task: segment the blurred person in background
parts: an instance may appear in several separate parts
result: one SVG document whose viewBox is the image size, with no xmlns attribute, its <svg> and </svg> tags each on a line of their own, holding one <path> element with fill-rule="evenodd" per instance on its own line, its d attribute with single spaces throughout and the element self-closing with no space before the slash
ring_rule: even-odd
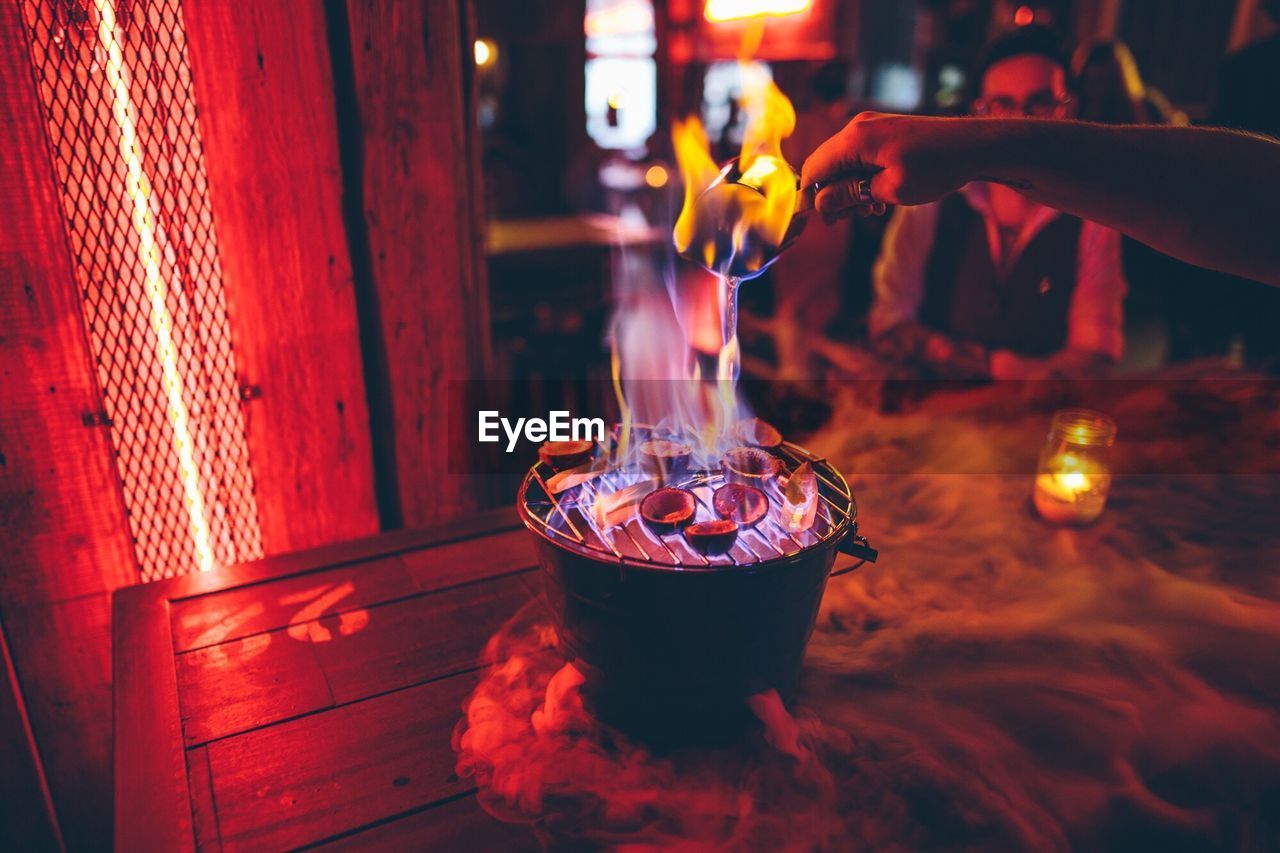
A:
<svg viewBox="0 0 1280 853">
<path fill-rule="evenodd" d="M 1112 124 L 1162 124 L 1183 125 L 1188 124 L 1186 114 L 1174 108 L 1163 94 L 1143 80 L 1131 51 L 1123 42 L 1111 39 L 1092 39 L 1081 44 L 1073 55 L 1072 68 L 1078 105 L 1076 114 L 1081 120 Z"/>
<path fill-rule="evenodd" d="M 1219 73 L 1218 92 L 1213 117 L 1215 123 L 1226 127 L 1260 133 L 1280 139 L 1280 90 L 1277 86 L 1280 81 L 1280 31 L 1231 55 L 1225 60 Z M 1280 0 L 1262 0 L 1261 9 L 1272 22 L 1280 25 Z"/>
<path fill-rule="evenodd" d="M 1280 138 L 1280 32 L 1252 44 L 1226 58 L 1219 72 L 1217 96 L 1211 117 L 1212 124 Z M 1225 323 L 1220 321 L 1210 343 L 1216 352 L 1222 351 L 1222 337 L 1237 337 L 1243 346 L 1243 357 L 1250 364 L 1277 372 L 1280 367 L 1280 292 L 1256 283 L 1225 276 L 1217 276 L 1200 289 L 1200 293 L 1221 292 L 1231 294 L 1214 313 L 1228 312 Z M 1209 299 L 1197 299 L 1179 312 L 1181 336 L 1175 333 L 1175 347 L 1185 350 L 1204 346 L 1193 327 L 1199 312 L 1212 303 Z M 1262 0 L 1261 9 L 1274 23 L 1280 23 L 1280 0 Z"/>
<path fill-rule="evenodd" d="M 922 368 L 926 373 L 951 378 L 1039 378 L 1096 375 L 1117 362 L 1123 351 L 1123 303 L 1126 290 L 1119 235 L 1109 229 L 1036 204 L 1012 188 L 992 183 L 971 183 L 935 202 L 895 210 L 874 273 L 875 296 L 869 320 L 873 346 L 886 357 Z M 1000 37 L 987 48 L 974 77 L 980 87 L 972 112 L 992 117 L 1065 118 L 1074 113 L 1067 71 L 1056 34 L 1043 27 L 1027 26 Z"/>
</svg>

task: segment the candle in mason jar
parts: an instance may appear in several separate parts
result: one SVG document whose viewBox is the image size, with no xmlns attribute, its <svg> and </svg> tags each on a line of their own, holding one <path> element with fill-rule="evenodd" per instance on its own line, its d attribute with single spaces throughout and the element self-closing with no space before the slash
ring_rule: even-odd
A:
<svg viewBox="0 0 1280 853">
<path fill-rule="evenodd" d="M 1033 502 L 1041 517 L 1050 522 L 1065 524 L 1088 524 L 1097 519 L 1104 509 L 1111 483 L 1110 450 L 1115 438 L 1115 424 L 1109 417 L 1089 410 L 1075 409 L 1056 412 L 1040 458 L 1033 495 Z"/>
</svg>

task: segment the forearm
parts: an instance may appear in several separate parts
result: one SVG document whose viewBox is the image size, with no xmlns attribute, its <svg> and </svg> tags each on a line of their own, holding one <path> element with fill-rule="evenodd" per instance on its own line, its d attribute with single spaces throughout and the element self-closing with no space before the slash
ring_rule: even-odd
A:
<svg viewBox="0 0 1280 853">
<path fill-rule="evenodd" d="M 1007 350 L 995 350 L 990 357 L 990 377 L 997 380 L 1079 379 L 1105 376 L 1116 363 L 1111 357 L 1103 353 L 1086 349 L 1066 348 L 1046 357 L 1022 356 Z"/>
<path fill-rule="evenodd" d="M 1280 240 L 1275 238 L 1280 196 L 1280 143 L 1245 134 L 1192 128 L 1112 127 L 1071 122 L 988 119 L 972 121 L 966 166 L 974 179 L 996 181 L 1017 189 L 1034 201 L 1106 225 L 1179 259 L 1280 285 Z"/>
</svg>

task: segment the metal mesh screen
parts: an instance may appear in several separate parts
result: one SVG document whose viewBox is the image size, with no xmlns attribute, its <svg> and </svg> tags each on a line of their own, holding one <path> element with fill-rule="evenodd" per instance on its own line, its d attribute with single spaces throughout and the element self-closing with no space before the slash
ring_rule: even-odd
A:
<svg viewBox="0 0 1280 853">
<path fill-rule="evenodd" d="M 54 172 L 63 203 L 70 252 L 83 299 L 83 317 L 102 393 L 105 422 L 111 431 L 129 522 L 144 581 L 256 558 L 262 552 L 234 353 L 231 341 L 179 0 L 21 0 L 36 84 L 46 115 Z"/>
</svg>

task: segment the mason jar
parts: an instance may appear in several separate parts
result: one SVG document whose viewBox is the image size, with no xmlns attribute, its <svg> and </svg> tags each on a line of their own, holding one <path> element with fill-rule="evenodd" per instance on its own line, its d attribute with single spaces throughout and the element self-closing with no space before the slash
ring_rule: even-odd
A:
<svg viewBox="0 0 1280 853">
<path fill-rule="evenodd" d="M 1112 480 L 1111 451 L 1116 435 L 1116 425 L 1111 418 L 1099 412 L 1083 409 L 1068 409 L 1055 413 L 1039 459 L 1032 501 L 1041 517 L 1052 523 L 1080 525 L 1090 524 L 1098 518 L 1105 506 Z"/>
</svg>

